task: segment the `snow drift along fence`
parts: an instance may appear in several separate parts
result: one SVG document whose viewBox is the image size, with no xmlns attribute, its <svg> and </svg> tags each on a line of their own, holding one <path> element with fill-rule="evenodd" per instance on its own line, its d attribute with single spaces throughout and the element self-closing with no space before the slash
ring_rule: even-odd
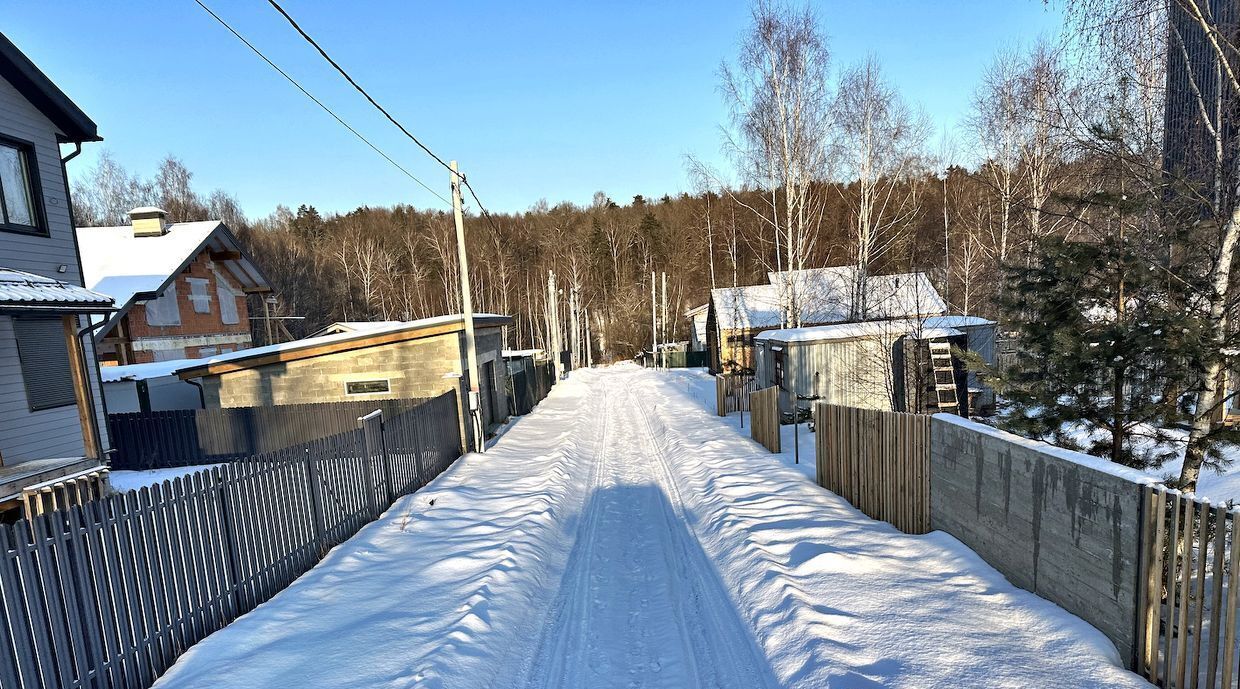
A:
<svg viewBox="0 0 1240 689">
<path fill-rule="evenodd" d="M 719 374 L 715 376 L 716 382 L 716 390 L 717 412 L 719 416 L 724 416 L 728 413 L 736 411 L 749 411 L 749 394 L 754 388 L 754 376 L 741 374 Z"/>
<path fill-rule="evenodd" d="M 779 401 L 779 387 L 773 386 L 750 393 L 751 425 L 751 437 L 773 453 L 781 452 Z"/>
<path fill-rule="evenodd" d="M 381 412 L 366 417 L 363 427 L 135 491 L 116 495 L 0 527 L 0 688 L 39 689 L 58 687 L 148 687 L 190 646 L 273 596 L 392 504 L 396 498 L 421 488 L 455 461 L 460 445 L 456 393 L 449 393 L 389 416 Z"/>
<path fill-rule="evenodd" d="M 815 410 L 817 474 L 819 484 L 844 498 L 869 517 L 889 522 L 905 533 L 922 534 L 930 531 L 930 476 L 931 416 L 881 411 L 816 402 Z"/>
<path fill-rule="evenodd" d="M 355 427 L 357 418 L 379 407 L 389 416 L 421 403 L 423 399 L 394 399 L 246 407 L 160 411 L 110 414 L 108 418 L 109 434 L 115 451 L 111 459 L 112 469 L 139 470 L 178 467 L 235 461 L 345 432 Z"/>
<path fill-rule="evenodd" d="M 1240 591 L 1240 549 L 1235 547 L 1236 524 L 1234 511 L 1161 486 L 1149 486 L 1143 489 L 1143 503 L 1139 603 L 1137 671 L 1159 687 L 1236 687 L 1240 678 L 1236 657 L 1237 607 Z"/>
</svg>

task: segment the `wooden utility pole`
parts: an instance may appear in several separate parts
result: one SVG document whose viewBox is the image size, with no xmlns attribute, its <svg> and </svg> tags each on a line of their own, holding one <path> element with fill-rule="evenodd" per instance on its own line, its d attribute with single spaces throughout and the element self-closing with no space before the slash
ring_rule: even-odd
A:
<svg viewBox="0 0 1240 689">
<path fill-rule="evenodd" d="M 459 265 L 462 312 L 464 324 L 469 381 L 468 412 L 475 435 L 475 449 L 480 452 L 485 452 L 485 441 L 480 412 L 480 383 L 475 341 L 474 323 L 468 264 L 464 230 L 461 191 L 461 180 L 456 161 L 450 161 L 450 176 Z"/>
<path fill-rule="evenodd" d="M 658 332 L 656 278 L 656 271 L 651 271 L 651 297 L 652 319 L 652 365 L 657 366 L 658 346 Z"/>
<path fill-rule="evenodd" d="M 667 309 L 667 277 L 666 272 L 661 272 L 662 292 L 661 327 L 662 325 L 661 339 L 664 345 L 662 353 L 662 367 L 667 369 L 667 342 L 668 332 Z"/>
<path fill-rule="evenodd" d="M 585 331 L 585 350 L 587 366 L 588 368 L 592 368 L 593 363 L 592 358 L 592 344 L 590 318 L 589 308 L 584 309 Z"/>
</svg>

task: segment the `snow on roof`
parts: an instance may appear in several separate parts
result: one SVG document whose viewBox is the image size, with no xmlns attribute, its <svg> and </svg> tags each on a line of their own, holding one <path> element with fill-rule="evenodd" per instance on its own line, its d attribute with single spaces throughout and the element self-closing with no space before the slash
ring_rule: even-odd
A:
<svg viewBox="0 0 1240 689">
<path fill-rule="evenodd" d="M 544 350 L 540 349 L 526 349 L 522 350 L 503 350 L 502 355 L 505 358 L 537 357 L 542 355 Z"/>
<path fill-rule="evenodd" d="M 163 290 L 165 285 L 195 255 L 204 247 L 223 250 L 237 250 L 235 240 L 220 221 L 200 221 L 169 224 L 167 233 L 157 236 L 134 237 L 132 225 L 77 228 L 84 282 L 88 288 L 114 297 L 118 308 L 124 311 L 134 302 L 153 297 Z M 269 287 L 257 269 L 243 261 L 227 261 L 229 274 L 240 282 L 242 288 Z"/>
<path fill-rule="evenodd" d="M 107 307 L 112 305 L 111 296 L 51 278 L 23 271 L 0 267 L 0 304 L 12 306 L 54 306 L 75 304 L 99 307 Z"/>
<path fill-rule="evenodd" d="M 165 361 L 117 366 L 100 366 L 101 381 L 105 383 L 127 381 L 144 380 L 173 375 L 178 369 L 191 367 L 203 360 L 197 359 L 175 359 Z"/>
<path fill-rule="evenodd" d="M 190 365 L 179 367 L 176 372 L 222 363 L 237 361 L 282 352 L 292 351 L 379 335 L 423 328 L 463 321 L 462 314 L 450 314 L 411 321 L 393 321 L 385 325 L 358 332 L 342 332 L 310 337 L 298 340 L 241 350 L 207 358 L 192 360 Z M 482 318 L 508 318 L 500 315 L 485 313 L 474 313 L 475 320 Z"/>
<path fill-rule="evenodd" d="M 771 284 L 711 290 L 711 297 L 714 303 L 719 327 L 724 329 L 761 328 L 777 327 L 783 323 L 783 304 L 794 300 L 800 304 L 800 322 L 811 325 L 838 323 L 861 319 L 890 319 L 942 314 L 948 307 L 924 273 L 909 273 L 867 276 L 864 286 L 865 304 L 853 307 L 859 273 L 854 266 L 835 267 L 767 273 Z"/>
<path fill-rule="evenodd" d="M 709 306 L 709 302 L 700 305 L 692 308 L 686 311 L 684 315 L 687 317 L 691 318 L 697 315 L 702 314 L 707 311 Z"/>
<path fill-rule="evenodd" d="M 958 336 L 964 334 L 959 328 L 993 325 L 994 321 L 972 316 L 934 316 L 922 319 L 893 319 L 765 331 L 755 336 L 755 341 L 772 341 L 784 343 L 797 342 L 813 342 L 870 337 L 893 337 L 910 336 L 920 339 L 931 339 Z"/>
</svg>

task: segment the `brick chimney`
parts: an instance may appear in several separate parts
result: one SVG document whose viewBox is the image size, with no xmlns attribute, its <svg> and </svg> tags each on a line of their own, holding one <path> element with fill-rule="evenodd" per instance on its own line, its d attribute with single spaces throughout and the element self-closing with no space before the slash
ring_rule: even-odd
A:
<svg viewBox="0 0 1240 689">
<path fill-rule="evenodd" d="M 166 221 L 166 211 L 156 207 L 148 207 L 135 208 L 129 212 L 134 237 L 155 237 L 167 234 L 169 225 Z"/>
</svg>

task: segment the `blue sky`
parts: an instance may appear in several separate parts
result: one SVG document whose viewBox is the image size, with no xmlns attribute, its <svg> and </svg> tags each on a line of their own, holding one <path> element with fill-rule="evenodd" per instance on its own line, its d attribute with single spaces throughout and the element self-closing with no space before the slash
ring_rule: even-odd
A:
<svg viewBox="0 0 1240 689">
<path fill-rule="evenodd" d="M 683 156 L 690 153 L 719 163 L 719 125 L 727 116 L 717 89 L 719 62 L 730 59 L 750 17 L 747 3 L 691 2 L 436 3 L 414 0 L 353 2 L 286 0 L 283 4 L 353 75 L 432 149 L 460 163 L 491 210 L 523 210 L 541 199 L 587 203 L 598 189 L 621 201 L 689 190 Z M 423 206 L 441 205 L 323 113 L 189 0 L 59 1 L 0 3 L 0 22 L 6 34 L 97 122 L 104 139 L 71 164 L 71 173 L 89 168 L 104 147 L 129 169 L 147 175 L 170 152 L 187 163 L 201 192 L 219 187 L 234 193 L 250 216 L 267 215 L 277 204 L 310 203 L 327 212 L 402 202 Z M 1056 33 L 1060 19 L 1039 0 L 885 0 L 881 3 L 832 0 L 813 3 L 830 37 L 836 69 L 875 54 L 906 99 L 923 107 L 940 130 L 961 120 L 981 72 L 996 50 Z M 263 0 L 203 0 L 285 69 L 423 181 L 446 191 L 447 175 L 406 140 L 325 64 Z"/>
</svg>

